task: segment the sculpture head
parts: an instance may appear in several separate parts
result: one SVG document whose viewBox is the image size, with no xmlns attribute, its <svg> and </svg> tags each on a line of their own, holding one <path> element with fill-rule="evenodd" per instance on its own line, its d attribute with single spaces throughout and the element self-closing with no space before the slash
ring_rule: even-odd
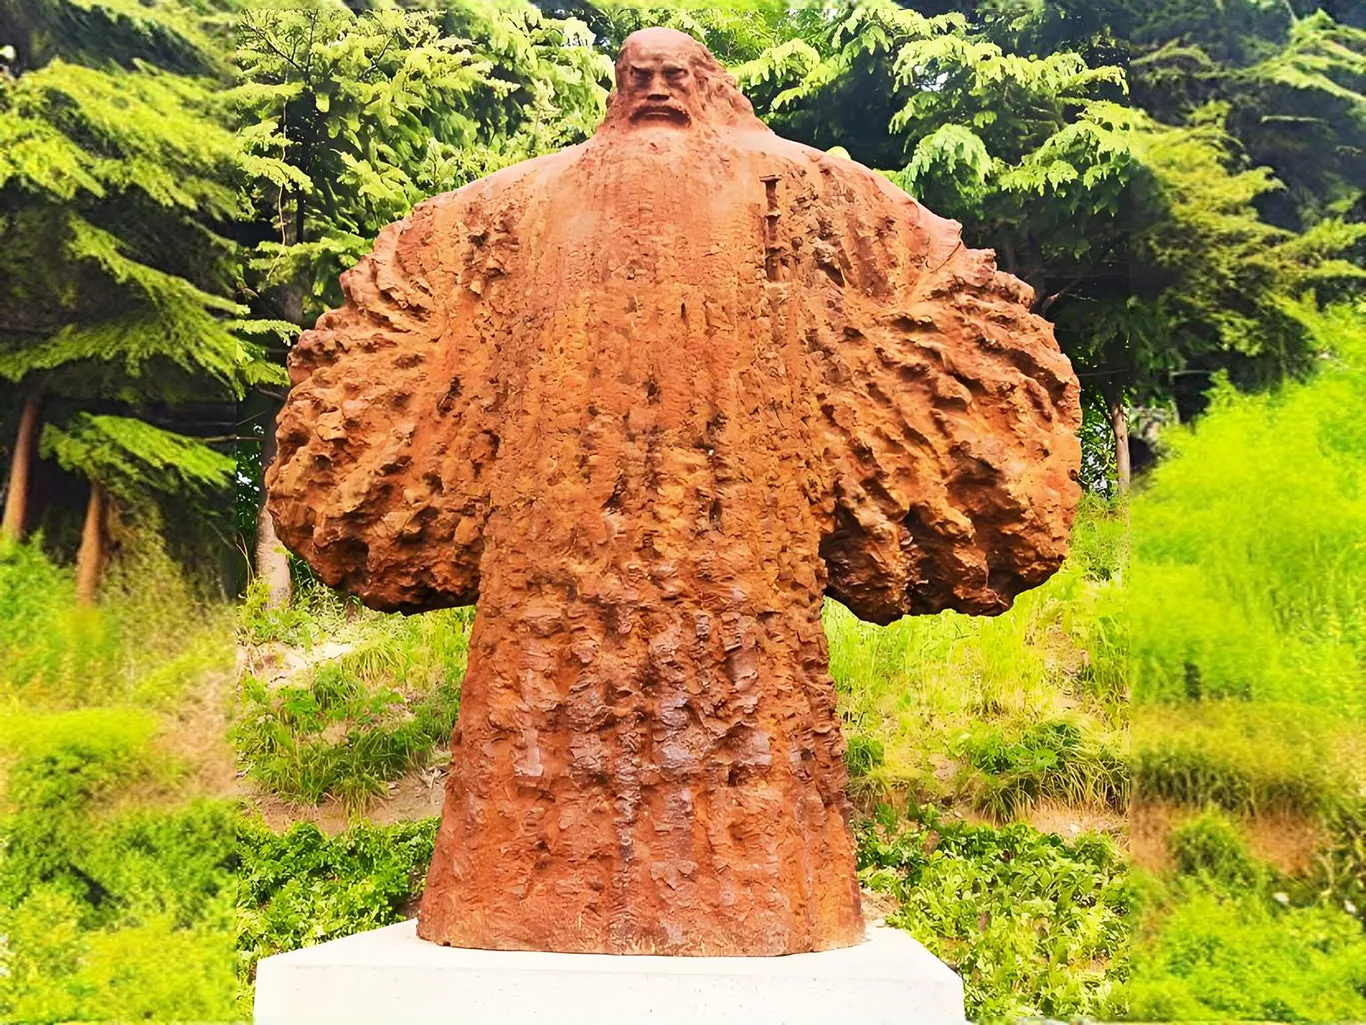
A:
<svg viewBox="0 0 1366 1025">
<path fill-rule="evenodd" d="M 685 33 L 666 28 L 650 28 L 633 33 L 626 39 L 616 63 L 615 86 L 609 98 L 604 129 L 627 128 L 650 125 L 684 129 L 696 126 L 746 123 L 748 127 L 762 128 L 750 104 L 724 69 L 701 43 Z"/>
</svg>

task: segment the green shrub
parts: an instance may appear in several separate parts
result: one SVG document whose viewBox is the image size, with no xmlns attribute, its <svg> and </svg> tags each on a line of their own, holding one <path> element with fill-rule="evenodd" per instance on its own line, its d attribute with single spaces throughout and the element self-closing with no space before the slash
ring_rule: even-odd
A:
<svg viewBox="0 0 1366 1025">
<path fill-rule="evenodd" d="M 130 709 L 84 709 L 46 715 L 12 714 L 0 729 L 0 748 L 9 760 L 5 790 L 6 813 L 0 821 L 3 855 L 0 859 L 0 905 L 15 906 L 37 885 L 50 885 L 90 905 L 103 899 L 103 887 L 78 864 L 91 830 L 92 804 L 122 784 L 151 772 L 147 746 L 156 728 L 156 720 L 146 712 Z"/>
<path fill-rule="evenodd" d="M 1260 887 L 1266 880 L 1267 873 L 1254 861 L 1239 826 L 1218 810 L 1212 809 L 1172 829 L 1168 837 L 1168 847 L 1178 872 L 1202 877 L 1220 886 L 1236 890 Z"/>
<path fill-rule="evenodd" d="M 251 676 L 242 680 L 242 704 L 231 736 L 251 776 L 285 800 L 314 804 L 331 794 L 354 810 L 385 789 L 385 783 L 426 762 L 435 747 L 448 743 L 456 721 L 472 616 L 467 610 L 449 610 L 420 616 L 373 616 L 365 621 L 344 654 L 309 671 L 302 682 L 271 688 Z"/>
<path fill-rule="evenodd" d="M 0 933 L 6 937 L 0 957 L 0 1013 L 6 1020 L 39 1021 L 227 1018 L 232 1012 L 235 986 L 231 910 L 235 901 L 235 808 L 226 802 L 201 802 L 179 811 L 142 811 L 109 819 L 92 808 L 90 778 L 105 783 L 119 777 L 107 772 L 77 772 L 73 763 L 50 759 L 37 766 L 21 764 L 21 795 L 34 796 L 33 780 L 42 778 L 42 803 L 22 803 L 6 822 L 5 849 L 0 865 L 4 894 L 0 901 Z M 46 801 L 60 794 L 66 805 Z"/>
<path fill-rule="evenodd" d="M 1047 719 L 1033 722 L 1016 731 L 979 723 L 962 736 L 956 750 L 968 768 L 963 786 L 977 808 L 1001 819 L 1007 818 L 1043 799 L 1052 798 L 1069 804 L 1107 807 L 1121 811 L 1126 810 L 1129 790 L 1128 768 L 1122 753 L 1092 726 L 1080 719 Z"/>
<path fill-rule="evenodd" d="M 52 563 L 42 552 L 41 539 L 22 544 L 0 543 L 0 672 L 0 700 L 17 700 L 27 707 L 68 708 L 81 705 L 129 702 L 155 706 L 170 702 L 210 671 L 230 671 L 233 659 L 231 630 L 226 606 L 202 599 L 154 539 L 134 538 L 108 570 L 96 607 L 76 605 L 72 572 Z"/>
<path fill-rule="evenodd" d="M 388 687 L 372 690 L 339 664 L 329 664 L 316 671 L 305 686 L 285 686 L 273 692 L 251 677 L 244 682 L 244 708 L 232 732 L 239 752 L 253 777 L 284 799 L 314 804 L 331 794 L 356 810 L 370 797 L 384 791 L 384 783 L 425 762 L 436 745 L 446 743 L 452 733 L 459 706 L 459 682 L 444 681 L 428 692 L 410 697 Z"/>
<path fill-rule="evenodd" d="M 1168 1021 L 1366 1021 L 1366 939 L 1359 921 L 1335 907 L 1283 907 L 1258 891 L 1237 895 L 1206 892 L 1198 885 L 1183 887 L 1157 929 L 1134 949 L 1132 978 L 1125 991 L 1131 1017 L 1139 1020 Z"/>
<path fill-rule="evenodd" d="M 1352 789 L 1351 767 L 1338 763 L 1332 752 L 1334 737 L 1344 729 L 1330 710 L 1318 712 L 1303 707 L 1237 702 L 1202 702 L 1182 710 L 1148 707 L 1135 712 L 1132 761 L 1136 799 L 1148 802 L 1164 801 L 1198 808 L 1212 804 L 1234 813 L 1326 813 Z"/>
<path fill-rule="evenodd" d="M 886 761 L 883 743 L 875 738 L 857 734 L 847 736 L 847 745 L 845 757 L 850 777 L 854 779 L 865 776 Z"/>
<path fill-rule="evenodd" d="M 1345 718 L 1366 719 L 1366 593 L 1366 487 L 1366 419 L 1354 413 L 1366 406 L 1366 318 L 1340 309 L 1320 316 L 1303 310 L 1317 320 L 1318 344 L 1334 353 L 1307 383 L 1290 383 L 1274 393 L 1246 396 L 1223 384 L 1213 391 L 1211 408 L 1194 426 L 1163 435 L 1166 457 L 1131 504 L 1134 556 L 1128 596 L 1135 696 L 1143 702 L 1229 698 L 1322 706 Z"/>
<path fill-rule="evenodd" d="M 1325 816 L 1326 840 L 1319 850 L 1311 883 L 1324 901 L 1340 907 L 1366 925 L 1366 798 L 1343 801 Z"/>
<path fill-rule="evenodd" d="M 169 916 L 142 917 L 96 931 L 83 926 L 84 908 L 69 893 L 41 887 L 15 908 L 0 907 L 0 930 L 6 938 L 0 946 L 0 1019 L 36 1023 L 75 1021 L 192 1020 L 225 1020 L 234 1017 L 235 984 L 232 933 L 226 904 L 189 929 L 176 925 Z"/>
<path fill-rule="evenodd" d="M 887 921 L 908 931 L 962 975 L 969 1018 L 977 1022 L 1010 1020 L 1027 1014 L 1057 1017 L 1099 1013 L 1112 1007 L 1116 987 L 1126 976 L 1132 895 L 1120 855 L 1104 837 L 1085 835 L 1070 843 L 1018 823 L 1001 828 L 946 821 L 922 812 L 923 823 L 897 823 L 884 811 L 877 820 L 865 822 L 856 831 L 862 884 L 895 897 L 898 909 Z"/>
<path fill-rule="evenodd" d="M 300 823 L 277 835 L 262 824 L 243 822 L 239 829 L 240 882 L 237 917 L 241 1000 L 248 1009 L 256 962 L 263 957 L 401 921 L 420 894 L 434 844 L 437 822 L 435 818 L 383 827 L 363 823 L 329 838 L 311 824 Z"/>
</svg>

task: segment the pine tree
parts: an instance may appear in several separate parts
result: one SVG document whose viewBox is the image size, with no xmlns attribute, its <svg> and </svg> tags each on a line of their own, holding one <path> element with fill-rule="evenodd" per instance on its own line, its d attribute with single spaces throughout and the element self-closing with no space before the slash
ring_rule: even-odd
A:
<svg viewBox="0 0 1366 1025">
<path fill-rule="evenodd" d="M 448 2 L 377 8 L 358 14 L 336 0 L 314 0 L 285 9 L 247 8 L 236 22 L 240 83 L 230 96 L 245 124 L 240 137 L 258 154 L 284 160 L 283 171 L 256 194 L 259 220 L 272 225 L 272 238 L 257 245 L 251 262 L 256 285 L 275 316 L 302 326 L 341 300 L 337 276 L 368 251 L 376 234 L 426 196 L 456 188 L 508 164 L 584 139 L 600 119 L 612 64 L 590 46 L 591 36 L 582 22 L 544 17 L 528 3 Z M 289 596 L 288 565 L 260 493 L 257 522 L 257 573 L 268 581 L 272 604 L 282 604 Z M 273 456 L 274 416 L 282 396 L 261 392 L 253 406 L 262 427 L 262 470 Z"/>
<path fill-rule="evenodd" d="M 278 162 L 253 153 L 235 136 L 221 92 L 226 67 L 203 23 L 185 5 L 114 0 L 0 0 L 0 37 L 13 56 L 0 75 L 0 372 L 22 410 L 6 499 L 6 532 L 19 537 L 27 520 L 28 480 L 35 443 L 91 482 L 82 579 L 95 579 L 101 554 L 97 544 L 109 498 L 128 506 L 161 489 L 181 493 L 188 481 L 227 483 L 220 456 L 203 443 L 161 428 L 189 403 L 231 402 L 251 386 L 284 379 L 257 339 L 279 326 L 249 319 L 233 288 L 240 277 L 240 255 L 223 230 L 250 213 L 245 187 L 257 175 L 278 173 Z M 156 472 L 128 472 L 139 464 Z"/>
</svg>

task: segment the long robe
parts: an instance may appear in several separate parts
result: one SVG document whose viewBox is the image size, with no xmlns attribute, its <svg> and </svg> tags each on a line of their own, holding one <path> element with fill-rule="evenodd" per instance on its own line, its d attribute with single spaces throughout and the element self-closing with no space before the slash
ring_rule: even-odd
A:
<svg viewBox="0 0 1366 1025">
<path fill-rule="evenodd" d="M 492 948 L 700 954 L 774 954 L 849 945 L 862 935 L 841 735 L 820 612 L 827 593 L 874 622 L 947 608 L 995 614 L 1060 564 L 1076 499 L 1078 385 L 1047 324 L 1029 312 L 1030 290 L 960 241 L 959 231 L 867 168 L 777 137 L 751 117 L 689 131 L 608 123 L 590 142 L 509 169 L 423 204 L 380 234 L 373 252 L 343 278 L 347 306 L 325 315 L 298 345 L 269 488 L 279 535 L 328 581 L 378 608 L 414 611 L 478 601 L 443 812 L 418 932 L 441 943 Z"/>
</svg>

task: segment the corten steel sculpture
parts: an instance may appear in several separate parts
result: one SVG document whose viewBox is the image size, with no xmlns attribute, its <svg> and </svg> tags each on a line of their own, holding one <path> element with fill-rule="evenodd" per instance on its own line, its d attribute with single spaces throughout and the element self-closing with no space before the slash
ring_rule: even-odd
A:
<svg viewBox="0 0 1366 1025">
<path fill-rule="evenodd" d="M 964 248 L 957 223 L 940 219 L 867 168 L 772 135 L 704 47 L 676 31 L 637 32 L 623 47 L 605 121 L 591 140 L 431 199 L 379 235 L 373 253 L 341 278 L 348 301 L 303 335 L 291 358 L 293 389 L 281 417 L 269 499 L 281 538 L 326 580 L 376 608 L 411 612 L 478 602 L 442 820 L 419 921 L 419 935 L 439 943 L 482 948 L 710 955 L 786 953 L 852 945 L 862 934 L 840 731 L 820 614 L 826 593 L 875 623 L 945 609 L 997 614 L 1060 565 L 1078 492 L 1078 383 L 1022 283 L 995 270 L 991 253 Z"/>
</svg>

